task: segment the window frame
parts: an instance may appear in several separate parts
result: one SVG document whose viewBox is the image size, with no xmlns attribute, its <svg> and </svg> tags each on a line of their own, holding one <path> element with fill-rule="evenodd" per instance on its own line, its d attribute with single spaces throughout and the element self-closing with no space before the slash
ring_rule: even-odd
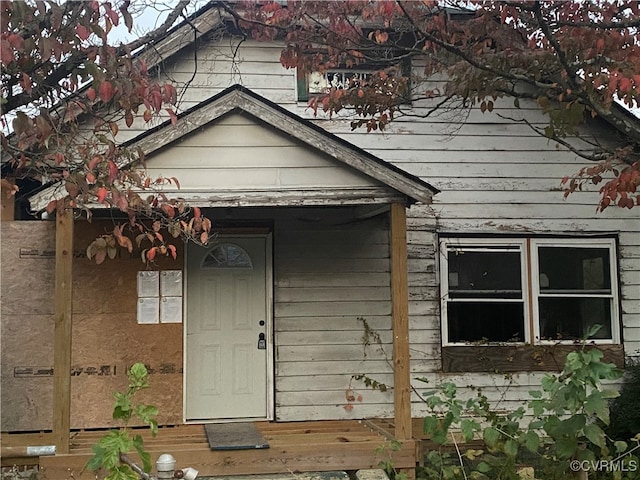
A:
<svg viewBox="0 0 640 480">
<path fill-rule="evenodd" d="M 331 72 L 345 72 L 368 73 L 372 74 L 379 71 L 395 66 L 399 67 L 402 75 L 411 79 L 411 58 L 407 57 L 396 63 L 388 61 L 381 60 L 374 62 L 367 62 L 350 67 L 338 66 L 327 70 Z M 309 76 L 313 71 L 303 75 L 298 69 L 296 72 L 296 96 L 297 102 L 307 102 L 314 97 L 324 95 L 321 93 L 309 93 Z M 407 97 L 402 100 L 402 104 L 411 104 L 411 85 L 409 85 Z"/>
<path fill-rule="evenodd" d="M 550 345 L 558 343 L 574 343 L 574 340 L 551 340 L 541 339 L 539 315 L 539 298 L 610 298 L 611 334 L 611 339 L 589 339 L 589 343 L 600 344 L 620 344 L 619 297 L 616 244 L 615 239 L 609 238 L 588 239 L 558 238 L 532 238 L 530 242 L 531 260 L 531 281 L 533 318 L 538 320 L 533 323 L 534 335 L 537 344 L 544 345 Z M 609 257 L 610 294 L 605 294 L 545 293 L 540 290 L 540 273 L 539 250 L 541 246 L 547 247 L 596 248 L 607 248 Z"/>
<path fill-rule="evenodd" d="M 440 303 L 441 342 L 443 347 L 496 346 L 502 345 L 515 347 L 519 345 L 574 345 L 576 340 L 541 340 L 540 335 L 539 298 L 554 296 L 540 291 L 539 247 L 607 248 L 609 256 L 610 293 L 585 295 L 577 294 L 555 294 L 559 298 L 575 297 L 580 298 L 609 298 L 611 311 L 611 339 L 589 339 L 590 343 L 605 345 L 617 345 L 621 343 L 619 302 L 620 301 L 616 239 L 610 237 L 586 238 L 576 237 L 566 238 L 544 237 L 457 237 L 448 234 L 439 239 Z M 520 252 L 522 299 L 524 303 L 525 340 L 521 342 L 490 341 L 485 343 L 449 342 L 448 302 L 452 301 L 449 296 L 449 267 L 448 257 L 449 251 L 457 248 L 477 251 L 493 247 L 491 251 L 502 248 L 518 247 Z"/>
<path fill-rule="evenodd" d="M 449 342 L 448 309 L 448 302 L 453 301 L 459 302 L 472 301 L 462 299 L 450 300 L 449 295 L 449 286 L 448 257 L 449 251 L 457 247 L 461 250 L 465 249 L 476 251 L 512 251 L 516 248 L 520 253 L 520 272 L 522 292 L 522 298 L 517 300 L 509 299 L 498 300 L 502 303 L 519 301 L 523 301 L 524 340 L 519 342 L 486 342 L 487 345 L 505 344 L 514 345 L 530 343 L 530 336 L 531 332 L 530 326 L 529 294 L 528 283 L 526 277 L 525 249 L 526 243 L 525 239 L 509 238 L 500 239 L 448 238 L 440 240 L 440 259 L 441 299 L 442 346 L 468 346 L 470 342 Z M 487 302 L 497 299 L 486 299 Z M 476 297 L 473 301 L 479 301 Z"/>
</svg>

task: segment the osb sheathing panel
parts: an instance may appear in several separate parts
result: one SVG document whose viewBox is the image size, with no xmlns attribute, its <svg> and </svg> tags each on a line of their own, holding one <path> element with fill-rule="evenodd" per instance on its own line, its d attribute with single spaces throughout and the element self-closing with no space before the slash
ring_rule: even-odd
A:
<svg viewBox="0 0 640 480">
<path fill-rule="evenodd" d="M 53 329 L 53 314 L 55 227 L 54 222 L 2 222 L 0 233 L 1 256 L 0 279 L 0 332 L 2 347 L 0 356 L 1 396 L 1 414 L 0 429 L 6 431 L 52 429 L 52 417 L 53 383 L 52 379 L 53 351 L 52 345 Z"/>
<path fill-rule="evenodd" d="M 111 415 L 114 391 L 126 388 L 126 368 L 139 360 L 149 366 L 151 387 L 140 399 L 158 406 L 160 411 L 159 422 L 165 424 L 180 423 L 182 418 L 182 324 L 138 325 L 136 320 L 137 298 L 137 271 L 148 269 L 141 261 L 138 251 L 131 254 L 122 249 L 116 258 L 98 266 L 82 255 L 88 244 L 99 235 L 112 228 L 112 223 L 78 221 L 75 226 L 73 280 L 72 393 L 71 428 L 94 428 L 114 425 Z M 2 431 L 51 429 L 52 421 L 52 365 L 54 260 L 52 256 L 13 262 L 20 257 L 17 244 L 31 244 L 32 252 L 54 248 L 55 224 L 47 222 L 25 222 L 8 225 L 17 229 L 5 237 L 5 224 L 2 231 L 2 326 L 3 330 L 2 369 Z M 150 269 L 165 270 L 182 269 L 183 253 L 180 242 L 176 242 L 179 255 L 178 260 L 161 258 Z M 42 325 L 16 319 L 18 312 L 23 320 L 25 312 L 45 314 L 38 317 Z M 15 378 L 15 367 L 31 368 L 39 368 L 32 374 Z M 19 338 L 27 336 L 30 341 L 21 348 Z"/>
<path fill-rule="evenodd" d="M 54 285 L 55 222 L 46 222 L 32 221 L 28 222 L 2 222 L 1 227 L 1 291 L 2 302 L 1 311 L 4 323 L 5 316 L 15 315 L 48 314 L 53 315 L 54 311 L 53 295 Z"/>
<path fill-rule="evenodd" d="M 126 388 L 126 368 L 136 362 L 144 362 L 150 369 L 151 388 L 139 399 L 156 405 L 160 412 L 158 420 L 161 424 L 182 423 L 182 324 L 137 325 L 137 272 L 148 268 L 141 260 L 138 250 L 131 254 L 121 248 L 116 259 L 106 261 L 100 266 L 85 258 L 75 258 L 73 268 L 73 312 L 72 363 L 77 369 L 72 380 L 71 428 L 89 428 L 115 425 L 111 417 L 113 401 L 112 392 Z M 85 250 L 89 243 L 99 235 L 113 228 L 111 223 L 104 222 L 78 223 L 76 225 L 75 250 Z M 154 270 L 182 270 L 183 260 L 182 242 L 176 240 L 179 256 L 177 260 L 162 257 L 150 268 Z"/>
</svg>

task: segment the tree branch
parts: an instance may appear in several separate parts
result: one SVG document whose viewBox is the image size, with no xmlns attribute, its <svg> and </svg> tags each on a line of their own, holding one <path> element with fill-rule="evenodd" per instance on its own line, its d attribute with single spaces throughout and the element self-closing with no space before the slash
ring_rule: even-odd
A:
<svg viewBox="0 0 640 480">
<path fill-rule="evenodd" d="M 154 42 L 164 37 L 180 15 L 181 15 L 190 2 L 190 0 L 180 0 L 178 3 L 169 14 L 165 20 L 159 27 L 139 38 L 129 43 L 118 48 L 118 54 L 126 53 L 126 51 L 134 51 L 136 49 Z"/>
<path fill-rule="evenodd" d="M 57 90 L 61 81 L 69 77 L 77 67 L 83 64 L 88 58 L 88 54 L 83 51 L 78 51 L 77 55 L 72 55 L 67 61 L 63 62 L 35 86 L 33 91 L 29 94 L 25 92 L 7 98 L 7 102 L 2 107 L 2 112 L 9 112 L 21 107 L 26 106 L 33 102 L 34 98 L 45 97 L 49 92 Z M 180 15 L 184 9 L 190 2 L 190 0 L 180 0 L 162 24 L 151 32 L 127 44 L 122 44 L 116 48 L 116 56 L 122 56 L 126 55 L 140 47 L 154 42 L 166 36 L 169 29 Z"/>
<path fill-rule="evenodd" d="M 558 42 L 554 37 L 549 27 L 542 15 L 541 9 L 539 1 L 536 1 L 534 5 L 533 12 L 539 28 L 541 29 L 549 43 L 553 47 L 560 64 L 564 69 L 569 79 L 572 88 L 577 88 L 576 75 L 576 71 L 569 65 L 566 54 Z"/>
<path fill-rule="evenodd" d="M 478 69 L 499 77 L 517 82 L 522 82 L 533 86 L 537 88 L 546 89 L 556 89 L 556 83 L 546 83 L 538 81 L 526 76 L 516 74 L 486 65 L 480 63 L 463 51 L 454 45 L 444 41 L 425 31 L 419 27 L 406 9 L 402 1 L 398 0 L 397 3 L 402 10 L 405 16 L 416 30 L 427 40 L 439 46 L 470 65 Z"/>
<path fill-rule="evenodd" d="M 554 134 L 554 135 L 550 137 L 542 130 L 534 125 L 525 118 L 518 119 L 501 114 L 496 114 L 501 118 L 517 123 L 523 123 L 533 130 L 536 134 L 549 139 L 550 141 L 554 141 L 560 144 L 572 152 L 584 159 L 595 162 L 604 160 L 612 154 L 604 149 L 601 152 L 590 154 L 587 151 L 578 149 L 570 143 Z M 587 140 L 581 139 L 585 141 Z"/>
</svg>

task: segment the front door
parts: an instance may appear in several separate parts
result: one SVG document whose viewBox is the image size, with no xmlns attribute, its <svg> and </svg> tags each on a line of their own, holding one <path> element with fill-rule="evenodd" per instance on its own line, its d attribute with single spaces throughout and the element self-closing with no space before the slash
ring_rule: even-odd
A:
<svg viewBox="0 0 640 480">
<path fill-rule="evenodd" d="M 187 256 L 187 288 L 185 360 L 185 416 L 187 421 L 250 419 L 269 419 L 269 356 L 271 349 L 267 283 L 269 270 L 267 250 L 269 236 L 258 236 L 219 236 L 214 244 L 206 248 L 190 244 Z"/>
</svg>

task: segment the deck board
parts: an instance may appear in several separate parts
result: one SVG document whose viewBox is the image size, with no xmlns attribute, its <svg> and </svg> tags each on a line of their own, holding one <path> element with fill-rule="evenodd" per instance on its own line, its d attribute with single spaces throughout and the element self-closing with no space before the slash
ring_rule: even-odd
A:
<svg viewBox="0 0 640 480">
<path fill-rule="evenodd" d="M 171 453 L 176 459 L 178 468 L 190 467 L 200 470 L 200 476 L 261 474 L 342 470 L 355 470 L 378 467 L 379 461 L 392 458 L 397 468 L 415 468 L 415 443 L 411 440 L 403 442 L 402 448 L 396 452 L 385 452 L 382 457 L 375 452 L 388 441 L 388 437 L 365 422 L 354 420 L 277 423 L 273 422 L 256 422 L 257 427 L 269 443 L 270 448 L 232 451 L 213 451 L 209 448 L 202 424 L 160 428 L 157 436 L 153 438 L 148 430 L 134 431 L 143 437 L 146 448 L 154 460 L 162 453 Z M 97 442 L 105 432 L 94 430 L 71 433 L 70 454 L 41 457 L 39 463 L 47 480 L 62 480 L 72 477 L 76 480 L 95 479 L 95 475 L 84 470 L 84 466 L 91 456 L 91 446 Z M 34 441 L 42 442 L 50 438 L 45 434 L 28 436 L 2 434 L 3 447 L 8 440 L 13 445 L 27 445 Z M 11 458 L 3 458 L 2 465 L 10 464 Z"/>
</svg>

